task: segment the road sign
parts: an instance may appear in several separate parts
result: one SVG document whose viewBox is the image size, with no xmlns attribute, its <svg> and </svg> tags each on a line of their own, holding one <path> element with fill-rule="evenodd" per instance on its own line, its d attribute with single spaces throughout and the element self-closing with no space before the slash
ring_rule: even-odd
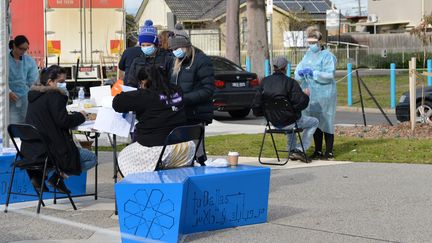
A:
<svg viewBox="0 0 432 243">
<path fill-rule="evenodd" d="M 326 28 L 328 31 L 328 35 L 337 35 L 339 34 L 340 22 L 340 10 L 336 10 L 332 9 L 333 10 L 327 10 L 326 13 Z"/>
</svg>

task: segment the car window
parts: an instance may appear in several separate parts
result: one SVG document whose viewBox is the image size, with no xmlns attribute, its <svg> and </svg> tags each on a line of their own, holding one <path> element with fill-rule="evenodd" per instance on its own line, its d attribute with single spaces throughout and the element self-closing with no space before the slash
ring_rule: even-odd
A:
<svg viewBox="0 0 432 243">
<path fill-rule="evenodd" d="M 230 62 L 221 58 L 212 58 L 213 67 L 215 71 L 243 71 L 242 68 L 241 68 L 233 63 Z"/>
</svg>

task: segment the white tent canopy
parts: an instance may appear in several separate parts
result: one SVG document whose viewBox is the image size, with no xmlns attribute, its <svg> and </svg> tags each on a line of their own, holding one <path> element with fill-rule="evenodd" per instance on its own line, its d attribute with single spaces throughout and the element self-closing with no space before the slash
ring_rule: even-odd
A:
<svg viewBox="0 0 432 243">
<path fill-rule="evenodd" d="M 0 127 L 5 145 L 8 145 L 8 139 L 5 139 L 7 131 L 7 125 L 9 121 L 8 96 L 8 56 L 9 26 L 9 15 L 8 13 L 9 1 L 0 1 L 0 63 Z"/>
</svg>

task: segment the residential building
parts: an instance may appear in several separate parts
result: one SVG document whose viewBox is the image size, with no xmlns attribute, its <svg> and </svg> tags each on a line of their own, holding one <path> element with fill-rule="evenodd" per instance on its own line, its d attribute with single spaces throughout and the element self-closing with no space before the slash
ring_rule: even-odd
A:
<svg viewBox="0 0 432 243">
<path fill-rule="evenodd" d="M 421 21 L 423 16 L 432 14 L 432 1 L 428 0 L 409 0 L 411 1 L 403 0 L 368 0 L 368 21 L 360 25 L 367 26 L 367 31 L 371 33 L 382 33 L 403 32 L 417 26 Z"/>
<path fill-rule="evenodd" d="M 138 11 L 135 20 L 141 25 L 147 19 L 152 19 L 155 25 L 162 29 L 172 29 L 176 22 L 181 22 L 189 32 L 192 40 L 193 44 L 210 54 L 223 55 L 225 50 L 226 16 L 226 0 L 192 0 L 188 1 L 178 0 L 144 0 Z M 331 9 L 331 2 L 328 0 L 273 0 L 273 12 L 271 20 L 271 37 L 273 50 L 282 50 L 287 47 L 286 40 L 284 45 L 284 33 L 291 31 L 300 31 L 290 23 L 290 19 L 295 18 L 306 18 L 319 27 L 322 32 L 325 33 L 325 28 L 326 10 Z M 246 0 L 240 0 L 240 35 L 241 49 L 246 51 L 247 35 Z"/>
</svg>

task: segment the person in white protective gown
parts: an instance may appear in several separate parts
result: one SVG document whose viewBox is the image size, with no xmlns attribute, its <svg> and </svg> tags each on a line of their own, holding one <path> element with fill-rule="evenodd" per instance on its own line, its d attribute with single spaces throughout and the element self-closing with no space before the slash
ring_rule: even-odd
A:
<svg viewBox="0 0 432 243">
<path fill-rule="evenodd" d="M 303 112 L 305 115 L 314 117 L 319 120 L 318 128 L 314 134 L 315 151 L 311 157 L 313 159 L 334 159 L 333 151 L 334 135 L 334 120 L 335 116 L 337 99 L 336 82 L 334 78 L 336 67 L 336 57 L 328 50 L 323 47 L 322 42 L 322 35 L 315 27 L 310 27 L 306 30 L 307 34 L 307 41 L 309 48 L 301 61 L 297 66 L 295 72 L 295 79 L 301 82 L 301 87 L 310 92 L 310 99 L 309 106 Z M 325 140 L 325 154 L 322 153 L 323 136 Z"/>
</svg>

